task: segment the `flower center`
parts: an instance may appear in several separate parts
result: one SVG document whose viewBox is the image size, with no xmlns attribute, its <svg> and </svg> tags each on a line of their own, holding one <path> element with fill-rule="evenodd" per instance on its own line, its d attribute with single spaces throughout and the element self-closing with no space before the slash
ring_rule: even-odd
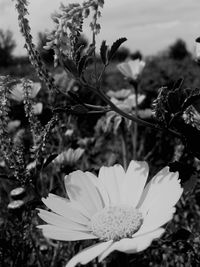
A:
<svg viewBox="0 0 200 267">
<path fill-rule="evenodd" d="M 112 240 L 116 241 L 121 239 L 124 238 L 131 238 L 134 233 L 139 229 L 142 224 L 143 220 L 141 212 L 134 208 L 129 206 L 111 206 L 103 209 L 95 214 L 92 218 L 90 223 L 90 227 L 94 235 L 98 236 L 100 239 L 105 240 Z"/>
</svg>

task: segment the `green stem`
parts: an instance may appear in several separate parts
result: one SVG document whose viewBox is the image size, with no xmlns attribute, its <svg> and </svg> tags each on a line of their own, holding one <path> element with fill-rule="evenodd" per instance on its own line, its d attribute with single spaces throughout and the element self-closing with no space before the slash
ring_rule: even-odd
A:
<svg viewBox="0 0 200 267">
<path fill-rule="evenodd" d="M 36 253 L 38 259 L 38 263 L 40 267 L 45 267 L 45 265 L 44 265 L 42 257 L 38 248 L 35 243 L 35 241 L 33 237 L 31 231 L 30 233 L 30 237 L 32 241 L 33 247 Z"/>
<path fill-rule="evenodd" d="M 127 167 L 127 153 L 126 138 L 124 128 L 124 122 L 123 119 L 120 125 L 121 132 L 120 136 L 122 149 L 122 156 L 123 166 L 126 171 Z"/>
<path fill-rule="evenodd" d="M 127 113 L 120 109 L 113 103 L 110 100 L 100 89 L 97 89 L 92 86 L 88 84 L 84 84 L 85 88 L 89 89 L 96 93 L 97 95 L 101 97 L 101 99 L 105 101 L 112 109 L 114 111 L 123 117 L 128 119 L 137 123 L 139 123 L 144 126 L 148 127 L 155 130 L 164 131 L 172 134 L 177 137 L 181 138 L 182 136 L 181 134 L 171 129 L 163 128 L 156 125 L 150 123 L 134 116 L 134 115 Z"/>
<path fill-rule="evenodd" d="M 137 147 L 138 131 L 138 125 L 135 121 L 133 124 L 132 138 L 133 148 L 133 159 L 136 160 L 137 160 Z M 135 94 L 135 113 L 137 119 L 138 117 L 138 93 L 137 86 L 136 84 L 134 88 Z"/>
<path fill-rule="evenodd" d="M 94 64 L 95 74 L 95 78 L 96 88 L 97 86 L 98 81 L 97 72 L 97 65 L 96 50 L 96 34 L 94 29 L 93 28 L 92 35 L 92 43 L 94 47 Z M 96 25 L 97 21 L 97 15 L 98 7 L 97 5 L 97 9 L 94 15 L 94 25 Z"/>
</svg>

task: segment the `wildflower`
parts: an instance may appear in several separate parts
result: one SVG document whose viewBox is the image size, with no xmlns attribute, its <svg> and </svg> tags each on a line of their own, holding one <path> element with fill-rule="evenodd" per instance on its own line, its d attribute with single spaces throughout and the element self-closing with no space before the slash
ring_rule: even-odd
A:
<svg viewBox="0 0 200 267">
<path fill-rule="evenodd" d="M 43 103 L 40 102 L 33 105 L 33 113 L 36 115 L 40 115 L 42 113 L 43 107 Z"/>
<path fill-rule="evenodd" d="M 11 91 L 10 98 L 19 102 L 22 102 L 23 101 L 25 96 L 24 95 L 24 88 L 22 83 L 19 83 L 14 85 Z M 35 83 L 32 82 L 31 84 L 31 88 L 30 97 L 31 99 L 35 98 L 38 93 L 39 92 L 41 88 L 41 84 L 37 82 Z"/>
<path fill-rule="evenodd" d="M 63 72 L 55 74 L 54 77 L 55 85 L 60 87 L 66 91 L 67 92 L 71 90 L 75 91 L 74 90 L 75 80 L 68 75 L 64 70 Z"/>
<path fill-rule="evenodd" d="M 10 202 L 7 207 L 8 207 L 9 210 L 14 210 L 12 211 L 16 210 L 20 210 L 24 205 L 25 204 L 23 200 L 15 200 L 11 202 Z"/>
<path fill-rule="evenodd" d="M 21 121 L 17 120 L 12 120 L 14 121 L 9 121 L 7 127 L 8 133 L 14 132 L 21 124 Z"/>
<path fill-rule="evenodd" d="M 80 148 L 75 149 L 75 150 L 71 148 L 67 149 L 69 150 L 64 151 L 57 156 L 54 160 L 53 162 L 55 163 L 64 164 L 71 165 L 69 166 L 73 165 L 80 159 L 84 152 L 84 149 Z"/>
<path fill-rule="evenodd" d="M 109 90 L 107 93 L 108 96 L 112 98 L 116 98 L 120 100 L 126 99 L 128 96 L 132 94 L 132 90 L 130 89 L 120 89 L 122 90 L 112 91 L 114 90 Z"/>
<path fill-rule="evenodd" d="M 138 78 L 145 66 L 145 62 L 138 59 L 134 60 L 129 60 L 129 61 L 118 64 L 117 67 L 122 74 L 126 77 L 135 81 L 135 80 L 139 79 Z"/>
<path fill-rule="evenodd" d="M 26 170 L 30 171 L 31 170 L 35 168 L 36 166 L 36 160 L 31 162 L 26 166 Z"/>
<path fill-rule="evenodd" d="M 119 100 L 115 98 L 114 97 L 110 99 L 117 107 L 127 112 L 131 112 L 136 106 L 136 98 L 135 94 L 132 94 L 128 96 L 129 97 L 123 100 Z M 140 105 L 143 101 L 145 99 L 145 95 L 141 94 L 139 94 L 138 97 L 138 105 Z"/>
<path fill-rule="evenodd" d="M 23 187 L 18 187 L 16 188 L 12 190 L 11 189 L 10 195 L 13 200 L 21 200 L 26 194 L 25 188 Z"/>
<path fill-rule="evenodd" d="M 136 253 L 145 250 L 151 243 L 155 239 L 160 237 L 165 231 L 162 226 L 172 219 L 175 209 L 175 205 L 181 196 L 183 190 L 180 185 L 178 178 L 178 173 L 169 172 L 169 168 L 165 167 L 145 186 L 148 175 L 148 166 L 146 162 L 131 161 L 126 173 L 120 164 L 112 167 L 101 167 L 98 178 L 90 172 L 83 172 L 79 170 L 71 173 L 65 177 L 65 187 L 70 200 L 51 194 L 42 201 L 52 212 L 39 209 L 39 216 L 49 224 L 39 226 L 45 236 L 53 239 L 71 241 L 89 239 L 99 239 L 100 242 L 80 252 L 69 261 L 66 267 L 72 267 L 79 263 L 86 264 L 98 256 L 100 262 L 115 250 L 128 253 Z"/>
<path fill-rule="evenodd" d="M 131 112 L 136 106 L 136 96 L 131 90 L 127 89 L 121 89 L 123 90 L 116 91 L 116 92 L 111 90 L 107 92 L 107 95 L 111 97 L 110 100 L 119 108 L 127 112 Z M 139 106 L 143 101 L 145 99 L 145 95 L 143 94 L 138 94 L 138 98 L 137 100 Z"/>
<path fill-rule="evenodd" d="M 74 130 L 72 129 L 67 129 L 65 133 L 65 136 L 70 137 L 74 134 Z"/>
</svg>

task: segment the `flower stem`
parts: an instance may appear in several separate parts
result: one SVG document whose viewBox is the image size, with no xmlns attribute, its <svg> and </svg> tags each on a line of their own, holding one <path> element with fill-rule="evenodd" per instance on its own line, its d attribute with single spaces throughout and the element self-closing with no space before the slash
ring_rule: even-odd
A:
<svg viewBox="0 0 200 267">
<path fill-rule="evenodd" d="M 121 132 L 120 136 L 122 149 L 122 154 L 123 166 L 126 171 L 127 167 L 127 152 L 126 139 L 124 127 L 124 122 L 123 119 L 120 125 Z"/>
<path fill-rule="evenodd" d="M 182 135 L 179 133 L 173 130 L 168 128 L 164 128 L 154 124 L 150 123 L 135 116 L 131 114 L 125 112 L 116 106 L 103 92 L 99 89 L 94 88 L 92 85 L 86 84 L 85 83 L 81 85 L 85 86 L 84 87 L 91 90 L 95 93 L 111 107 L 111 109 L 123 117 L 128 119 L 134 122 L 139 123 L 144 126 L 148 127 L 155 130 L 164 131 L 170 133 L 175 136 L 181 138 L 182 138 Z"/>
<path fill-rule="evenodd" d="M 132 136 L 133 152 L 133 159 L 136 160 L 137 160 L 137 147 L 138 131 L 138 124 L 135 122 L 133 122 L 132 125 L 132 130 L 131 132 Z M 134 88 L 135 94 L 135 113 L 137 119 L 138 117 L 138 93 L 137 86 L 136 84 Z"/>
</svg>

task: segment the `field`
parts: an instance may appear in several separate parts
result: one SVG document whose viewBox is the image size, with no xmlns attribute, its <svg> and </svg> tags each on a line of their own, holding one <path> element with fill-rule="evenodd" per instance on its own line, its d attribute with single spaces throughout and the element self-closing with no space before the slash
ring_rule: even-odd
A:
<svg viewBox="0 0 200 267">
<path fill-rule="evenodd" d="M 75 6 L 67 7 L 74 12 L 68 20 L 73 22 L 73 27 L 68 25 L 71 35 L 56 29 L 47 45 L 50 50 L 43 49 L 41 45 L 33 46 L 28 22 L 24 20 L 26 16 L 27 1 L 16 1 L 21 23 L 21 31 L 25 38 L 28 57 L 12 57 L 13 45 L 7 51 L 7 56 L 0 61 L 0 192 L 0 267 L 15 267 L 30 266 L 39 267 L 74 266 L 80 263 L 89 266 L 115 267 L 120 266 L 200 267 L 200 223 L 200 187 L 199 183 L 200 163 L 200 100 L 200 62 L 188 50 L 184 41 L 179 39 L 163 52 L 151 57 L 143 57 L 140 51 L 133 52 L 121 45 L 125 43 L 125 38 L 120 38 L 109 48 L 104 40 L 98 52 L 95 47 L 95 39 L 100 29 L 97 20 L 97 12 L 103 5 L 103 1 L 98 1 L 85 7 Z M 84 18 L 87 9 L 94 13 L 92 23 L 93 40 L 90 45 L 82 34 L 80 15 Z M 84 223 L 83 217 L 90 213 L 93 205 L 100 205 L 103 210 L 90 214 L 89 226 Z M 146 223 L 149 230 L 139 236 L 134 236 Z M 83 249 L 95 245 L 98 251 L 92 249 L 84 254 Z M 124 204 L 134 202 L 138 194 L 137 204 L 124 208 Z M 99 235 L 99 226 L 104 215 L 103 229 Z M 110 248 L 110 242 L 117 246 L 106 255 Z M 143 212 L 145 200 L 150 210 Z M 103 251 L 98 247 L 99 242 L 106 246 Z M 6 53 L 0 46 L 0 57 Z M 128 184 L 121 182 L 123 178 L 128 180 Z M 134 217 L 129 225 L 129 215 Z M 117 232 L 123 226 L 123 234 Z M 41 44 L 46 37 L 41 35 Z M 116 217 L 110 216 L 117 211 Z M 139 226 L 132 226 L 137 222 Z M 130 240 L 134 241 L 128 246 Z M 10 39 L 12 45 L 12 35 Z"/>
</svg>

